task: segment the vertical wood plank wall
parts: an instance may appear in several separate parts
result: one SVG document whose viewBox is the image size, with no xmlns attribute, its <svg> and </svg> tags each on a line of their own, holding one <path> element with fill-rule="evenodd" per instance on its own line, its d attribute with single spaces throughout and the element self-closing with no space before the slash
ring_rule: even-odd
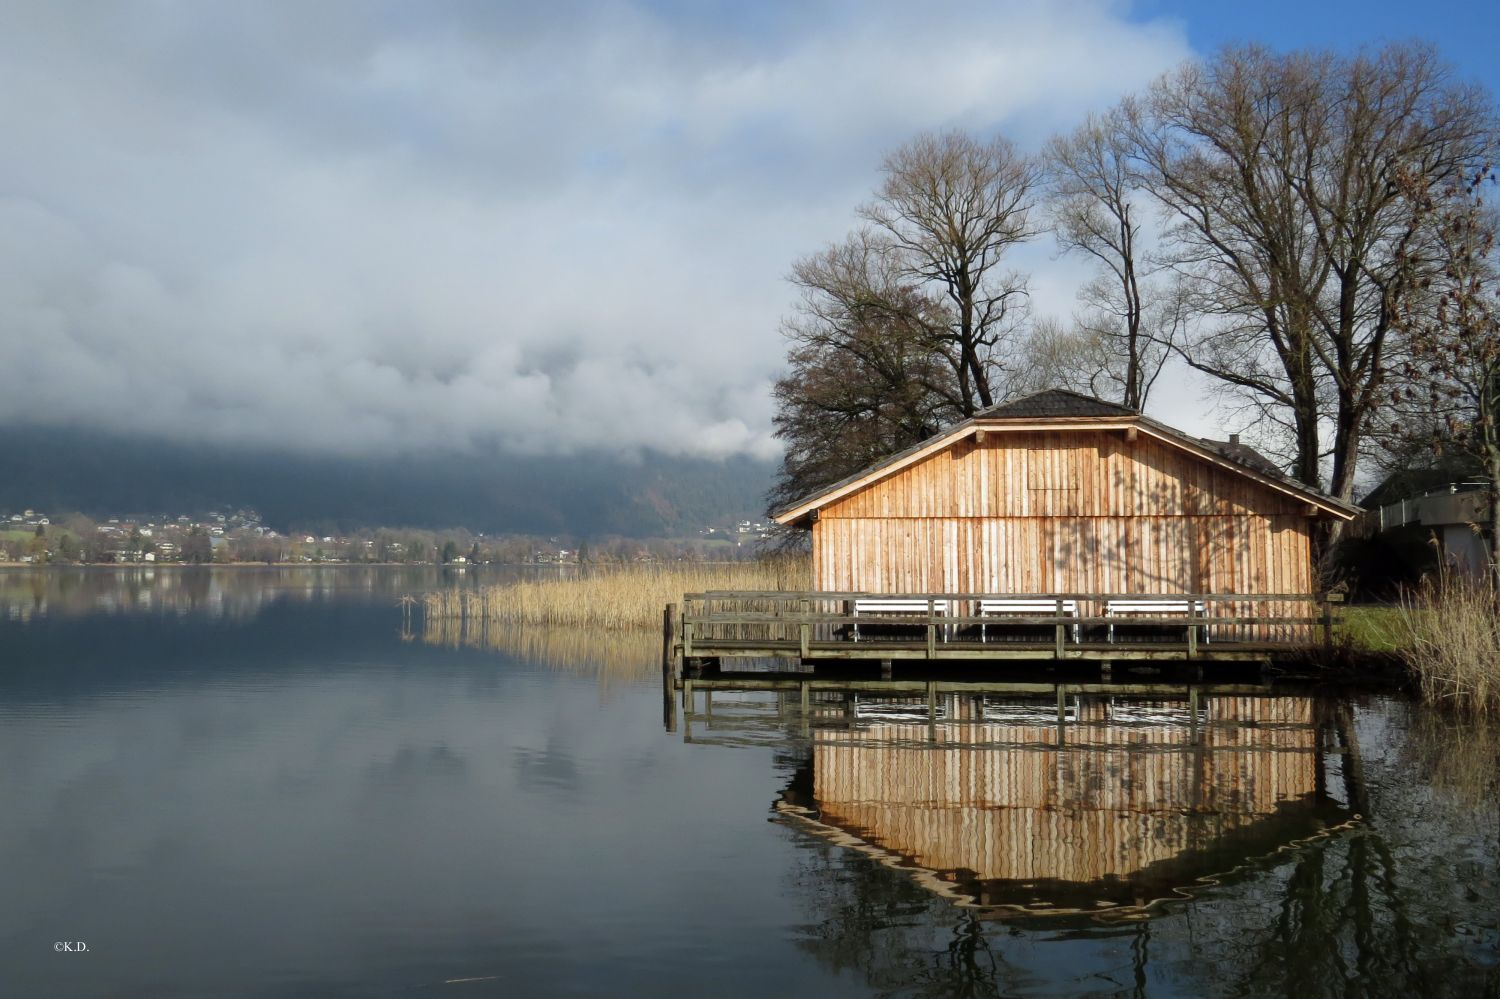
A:
<svg viewBox="0 0 1500 999">
<path fill-rule="evenodd" d="M 933 871 L 972 870 L 980 879 L 1092 881 L 1127 877 L 1293 806 L 1313 803 L 1318 789 L 1318 730 L 1310 698 L 1205 698 L 1206 723 L 1195 738 L 1186 725 L 1145 726 L 1111 721 L 1108 703 L 1094 702 L 1061 748 L 1049 744 L 1056 729 L 1048 725 L 981 724 L 943 732 L 931 743 L 925 725 L 885 725 L 863 730 L 820 732 L 814 747 L 814 791 L 823 819 Z"/>
<path fill-rule="evenodd" d="M 967 440 L 826 507 L 813 525 L 814 584 L 822 589 L 880 592 L 1304 593 L 1313 591 L 1310 521 L 1298 500 L 1144 435 L 1129 443 L 1119 431 L 991 432 L 983 445 Z"/>
</svg>

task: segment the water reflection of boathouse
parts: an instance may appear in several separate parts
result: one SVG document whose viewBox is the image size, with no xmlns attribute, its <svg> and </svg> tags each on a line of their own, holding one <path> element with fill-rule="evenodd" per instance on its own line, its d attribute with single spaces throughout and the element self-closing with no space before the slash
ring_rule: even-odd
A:
<svg viewBox="0 0 1500 999">
<path fill-rule="evenodd" d="M 788 788 L 778 810 L 823 835 L 913 872 L 922 883 L 967 905 L 1040 911 L 1128 911 L 1176 893 L 1350 820 L 1358 798 L 1345 720 L 1315 697 L 1209 696 L 1189 701 L 1133 701 L 1105 696 L 1076 697 L 1064 735 L 1050 713 L 1018 701 L 955 695 L 948 699 L 945 723 L 895 719 L 815 731 L 810 762 Z"/>
</svg>

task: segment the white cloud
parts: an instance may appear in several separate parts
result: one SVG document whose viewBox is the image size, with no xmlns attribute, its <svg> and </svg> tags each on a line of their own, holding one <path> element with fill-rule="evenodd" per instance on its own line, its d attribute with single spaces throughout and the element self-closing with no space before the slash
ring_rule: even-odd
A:
<svg viewBox="0 0 1500 999">
<path fill-rule="evenodd" d="M 8 140 L 0 183 L 0 419 L 60 422 L 192 439 L 362 452 L 494 441 L 519 452 L 654 448 L 683 454 L 774 453 L 767 390 L 782 361 L 777 325 L 793 297 L 783 281 L 792 259 L 842 235 L 875 180 L 880 155 L 919 130 L 948 126 L 1006 131 L 1030 145 L 1188 56 L 1177 29 L 1131 23 L 1115 3 L 794 4 L 760 19 L 731 4 L 718 17 L 666 18 L 649 6 L 605 2 L 543 7 L 161 4 L 125 8 L 21 7 L 0 42 L 0 126 Z M 1030 253 L 1048 309 L 1061 310 L 1074 267 Z"/>
</svg>

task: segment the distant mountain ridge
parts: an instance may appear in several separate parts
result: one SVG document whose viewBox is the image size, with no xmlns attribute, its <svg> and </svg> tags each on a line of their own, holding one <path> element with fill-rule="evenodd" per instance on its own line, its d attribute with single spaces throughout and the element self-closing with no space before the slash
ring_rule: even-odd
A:
<svg viewBox="0 0 1500 999">
<path fill-rule="evenodd" d="M 0 443 L 0 508 L 76 511 L 94 515 L 143 510 L 179 511 L 253 506 L 270 526 L 326 525 L 329 530 L 382 526 L 443 528 L 460 526 L 489 533 L 604 535 L 681 537 L 740 520 L 762 520 L 766 496 L 776 464 L 740 456 L 719 461 L 645 453 L 637 460 L 599 452 L 569 456 L 524 456 L 451 452 L 376 458 L 326 457 L 112 436 L 70 428 L 24 427 L 8 429 Z"/>
</svg>

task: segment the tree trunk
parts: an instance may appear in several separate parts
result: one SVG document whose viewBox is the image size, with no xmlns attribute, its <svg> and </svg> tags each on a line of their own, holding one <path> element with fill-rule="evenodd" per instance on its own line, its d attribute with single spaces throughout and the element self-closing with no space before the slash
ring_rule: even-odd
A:
<svg viewBox="0 0 1500 999">
<path fill-rule="evenodd" d="M 1486 468 L 1490 480 L 1489 491 L 1489 508 L 1490 517 L 1488 542 L 1485 548 L 1489 561 L 1487 578 L 1494 589 L 1495 594 L 1500 595 L 1500 445 L 1491 439 L 1486 446 Z"/>
</svg>

